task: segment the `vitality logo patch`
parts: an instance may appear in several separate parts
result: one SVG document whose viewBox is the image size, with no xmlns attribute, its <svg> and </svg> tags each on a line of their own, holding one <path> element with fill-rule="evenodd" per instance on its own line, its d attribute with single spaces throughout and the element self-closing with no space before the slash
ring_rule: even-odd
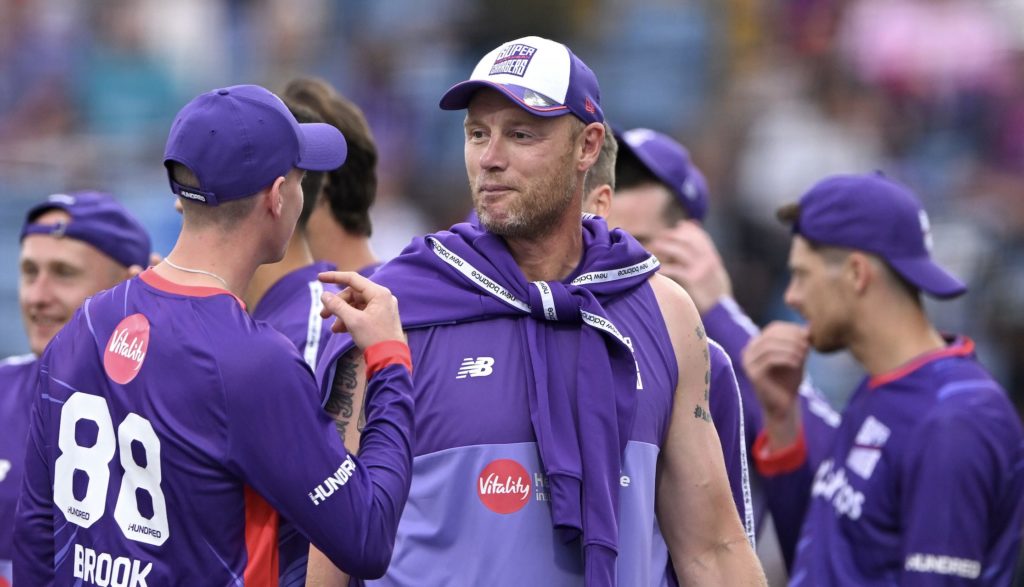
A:
<svg viewBox="0 0 1024 587">
<path fill-rule="evenodd" d="M 500 514 L 510 514 L 519 511 L 528 503 L 531 493 L 531 479 L 525 468 L 516 461 L 509 459 L 498 459 L 488 464 L 480 474 L 477 483 L 477 492 L 482 503 L 490 510 Z"/>
<path fill-rule="evenodd" d="M 109 378 L 122 385 L 129 383 L 137 376 L 144 362 L 148 348 L 150 333 L 150 324 L 144 315 L 139 312 L 123 319 L 114 330 L 107 344 L 104 354 L 104 369 Z"/>
</svg>

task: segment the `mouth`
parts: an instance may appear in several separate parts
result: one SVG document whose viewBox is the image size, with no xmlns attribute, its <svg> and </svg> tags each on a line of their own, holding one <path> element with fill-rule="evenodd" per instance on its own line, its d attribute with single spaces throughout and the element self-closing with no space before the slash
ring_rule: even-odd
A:
<svg viewBox="0 0 1024 587">
<path fill-rule="evenodd" d="M 64 317 L 40 316 L 31 316 L 28 323 L 37 328 L 44 329 L 61 328 L 67 321 Z"/>
<path fill-rule="evenodd" d="M 500 184 L 485 184 L 478 187 L 477 192 L 483 200 L 495 199 L 515 191 L 511 186 Z"/>
</svg>

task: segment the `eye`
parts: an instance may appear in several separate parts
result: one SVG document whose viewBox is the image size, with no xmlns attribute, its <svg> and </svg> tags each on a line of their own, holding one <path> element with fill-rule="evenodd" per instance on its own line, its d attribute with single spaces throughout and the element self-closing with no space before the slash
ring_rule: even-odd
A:
<svg viewBox="0 0 1024 587">
<path fill-rule="evenodd" d="M 23 263 L 20 268 L 20 273 L 23 279 L 31 280 L 34 279 L 38 274 L 38 268 L 35 264 L 31 263 Z"/>
<path fill-rule="evenodd" d="M 524 140 L 530 138 L 530 134 L 524 131 L 517 130 L 510 133 L 512 137 L 518 140 Z"/>
<path fill-rule="evenodd" d="M 483 130 L 479 129 L 467 129 L 466 134 L 467 138 L 471 140 L 480 140 L 484 138 L 485 134 Z"/>
<path fill-rule="evenodd" d="M 78 275 L 79 270 L 71 265 L 61 263 L 57 264 L 53 267 L 53 274 L 58 277 L 65 278 L 69 278 Z"/>
</svg>

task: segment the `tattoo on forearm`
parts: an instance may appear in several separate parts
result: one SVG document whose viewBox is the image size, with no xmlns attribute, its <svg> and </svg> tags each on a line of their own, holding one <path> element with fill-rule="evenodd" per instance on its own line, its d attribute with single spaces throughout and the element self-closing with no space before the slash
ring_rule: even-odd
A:
<svg viewBox="0 0 1024 587">
<path fill-rule="evenodd" d="M 702 340 L 706 337 L 705 332 L 702 326 L 703 325 L 698 325 L 695 329 L 695 333 L 698 339 L 698 340 Z"/>
<path fill-rule="evenodd" d="M 711 422 L 711 417 L 709 412 L 699 404 L 695 406 L 694 415 L 695 419 L 702 420 L 705 422 Z"/>
<path fill-rule="evenodd" d="M 329 399 L 325 406 L 326 412 L 335 418 L 335 425 L 340 437 L 344 440 L 347 427 L 352 418 L 353 410 L 354 395 L 358 380 L 356 375 L 357 363 L 343 358 L 339 362 Z"/>
</svg>

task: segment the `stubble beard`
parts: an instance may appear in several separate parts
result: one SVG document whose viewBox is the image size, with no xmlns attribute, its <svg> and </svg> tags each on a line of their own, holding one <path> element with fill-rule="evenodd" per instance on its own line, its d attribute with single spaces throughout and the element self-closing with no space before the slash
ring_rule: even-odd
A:
<svg viewBox="0 0 1024 587">
<path fill-rule="evenodd" d="M 484 208 L 479 201 L 475 199 L 474 206 L 481 225 L 485 229 L 506 239 L 534 239 L 552 232 L 561 221 L 577 190 L 579 182 L 577 176 L 568 166 L 568 157 L 566 157 L 565 173 L 535 184 L 519 194 L 518 198 L 511 202 L 505 217 L 500 220 L 492 217 Z"/>
</svg>

